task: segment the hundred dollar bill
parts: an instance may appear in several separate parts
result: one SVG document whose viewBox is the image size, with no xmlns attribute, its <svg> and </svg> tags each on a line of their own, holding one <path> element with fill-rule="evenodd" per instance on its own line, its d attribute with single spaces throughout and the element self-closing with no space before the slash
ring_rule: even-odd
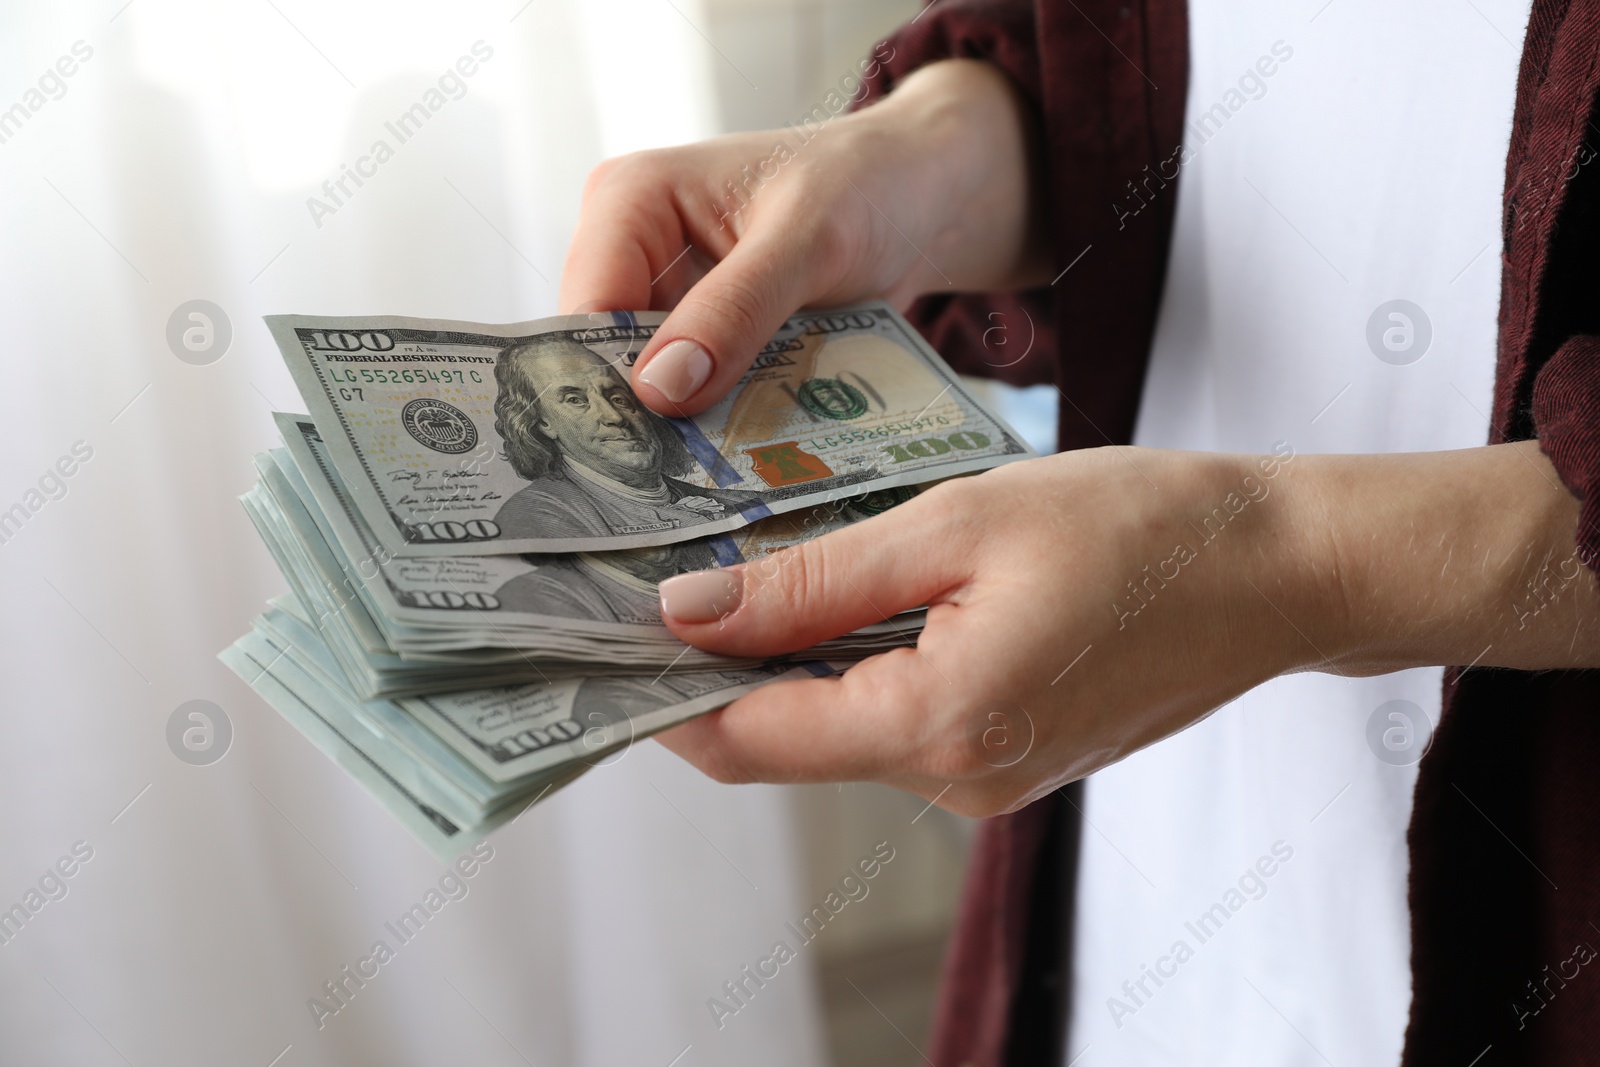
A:
<svg viewBox="0 0 1600 1067">
<path fill-rule="evenodd" d="M 668 545 L 737 529 L 770 516 L 850 496 L 982 470 L 1032 454 L 1017 434 L 966 390 L 958 377 L 891 307 L 877 303 L 793 315 L 724 400 L 696 417 L 667 419 L 644 408 L 628 387 L 628 370 L 666 313 L 604 312 L 499 326 L 401 317 L 268 316 L 267 321 L 345 485 L 380 543 L 396 557 L 592 552 Z"/>
<path fill-rule="evenodd" d="M 297 662 L 290 648 L 265 637 L 259 630 L 243 636 L 218 657 L 312 742 L 361 784 L 369 793 L 440 859 L 451 859 L 469 841 L 511 820 L 532 802 L 543 799 L 596 765 L 579 762 L 524 777 L 497 797 L 497 803 L 464 813 L 446 811 L 439 798 L 441 775 L 434 767 L 407 763 L 383 745 L 383 735 L 365 722 L 341 729 L 334 723 L 355 713 L 347 698 L 320 688 L 313 677 Z"/>
<path fill-rule="evenodd" d="M 431 574 L 437 565 L 499 564 L 534 571 L 521 556 L 386 561 L 374 571 L 349 560 L 326 531 L 332 512 L 325 514 L 283 448 L 255 457 L 263 481 L 240 499 L 294 593 L 277 601 L 267 620 L 294 617 L 338 670 L 342 683 L 363 700 L 646 670 L 655 673 L 749 666 L 748 662 L 685 647 L 661 626 L 592 622 L 621 632 L 583 632 L 582 619 L 514 611 L 502 615 L 483 604 L 458 611 L 436 606 L 440 619 L 408 624 L 389 617 L 375 588 L 384 584 L 384 567 L 424 568 Z M 922 624 L 921 612 L 910 612 L 817 645 L 805 658 L 853 660 L 913 641 Z M 442 586 L 465 602 L 469 577 L 457 574 Z M 742 539 L 773 523 L 787 524 L 795 515 L 772 518 L 738 533 Z M 468 616 L 480 616 L 488 625 L 474 625 Z M 625 550 L 614 555 L 665 550 Z M 559 593 L 567 584 L 560 581 L 551 588 Z M 362 557 L 369 564 L 382 556 Z"/>
<path fill-rule="evenodd" d="M 410 715 L 446 739 L 491 779 L 504 782 L 532 772 L 582 761 L 599 761 L 606 754 L 675 724 L 722 707 L 750 691 L 773 682 L 831 676 L 843 665 L 812 661 L 800 664 L 757 664 L 738 669 L 643 676 L 592 677 L 508 688 L 399 699 L 398 704 Z"/>
<path fill-rule="evenodd" d="M 657 583 L 675 574 L 751 561 L 879 513 L 911 497 L 919 487 L 901 487 L 846 497 L 799 512 L 768 518 L 739 531 L 666 546 L 592 554 L 460 556 L 419 559 L 394 557 L 378 543 L 332 463 L 319 429 L 305 416 L 274 414 L 288 454 L 271 453 L 277 469 L 266 468 L 262 481 L 297 500 L 279 502 L 291 527 L 295 517 L 284 504 L 300 503 L 317 528 L 296 531 L 302 547 L 322 541 L 335 552 L 346 583 L 370 598 L 378 624 L 393 623 L 387 642 L 397 648 L 539 647 L 528 629 L 660 642 L 680 656 L 681 646 L 660 621 Z M 397 626 L 413 627 L 409 642 Z"/>
<path fill-rule="evenodd" d="M 762 665 L 681 675 L 585 678 L 511 687 L 481 688 L 427 698 L 360 701 L 345 685 L 339 669 L 318 636 L 289 613 L 273 608 L 219 657 L 329 756 L 341 765 L 436 853 L 448 856 L 462 838 L 487 832 L 584 772 L 614 762 L 618 751 L 660 730 L 722 706 L 764 684 L 836 673 L 841 664 Z"/>
</svg>

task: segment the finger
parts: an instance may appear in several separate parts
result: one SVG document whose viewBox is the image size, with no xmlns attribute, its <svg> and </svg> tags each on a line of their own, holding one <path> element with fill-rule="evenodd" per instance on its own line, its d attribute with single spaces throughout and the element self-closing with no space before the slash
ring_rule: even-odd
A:
<svg viewBox="0 0 1600 1067">
<path fill-rule="evenodd" d="M 955 517 L 960 515 L 944 494 L 934 489 L 890 511 L 748 564 L 673 576 L 658 586 L 664 623 L 678 638 L 706 650 L 735 656 L 766 657 L 796 651 L 931 602 L 968 579 L 972 557 L 969 533 Z"/>
<path fill-rule="evenodd" d="M 599 186 L 587 196 L 563 267 L 558 308 L 563 315 L 593 310 L 643 310 L 651 307 L 652 281 L 668 269 L 687 242 L 676 214 L 663 209 L 652 210 L 639 205 L 628 193 Z"/>
<path fill-rule="evenodd" d="M 685 294 L 642 352 L 633 372 L 634 391 L 653 409 L 668 415 L 689 415 L 702 411 L 723 397 L 747 370 L 758 353 L 796 309 L 809 300 L 810 272 L 805 244 L 787 233 L 745 238 Z"/>
<path fill-rule="evenodd" d="M 712 777 L 725 782 L 771 781 L 782 782 L 869 780 L 903 772 L 909 761 L 928 751 L 929 706 L 948 687 L 914 650 L 905 649 L 868 658 L 840 676 L 778 683 L 758 689 L 720 711 L 690 721 L 656 736 L 666 747 Z"/>
</svg>

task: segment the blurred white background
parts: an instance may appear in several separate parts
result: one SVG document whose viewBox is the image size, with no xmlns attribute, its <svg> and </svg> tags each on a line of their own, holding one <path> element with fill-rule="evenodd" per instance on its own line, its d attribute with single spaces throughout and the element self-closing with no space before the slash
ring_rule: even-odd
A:
<svg viewBox="0 0 1600 1067">
<path fill-rule="evenodd" d="M 252 483 L 251 454 L 276 443 L 269 412 L 301 404 L 260 320 L 265 313 L 398 313 L 506 323 L 550 314 L 584 175 L 604 156 L 797 118 L 914 6 L 914 0 L 486 0 L 459 4 L 152 0 L 38 3 L 0 9 L 0 308 L 7 333 L 0 512 L 21 504 L 1 542 L 0 910 L 18 902 L 80 840 L 94 855 L 0 952 L 0 1063 L 37 1065 L 588 1064 L 919 1063 L 931 982 L 958 885 L 967 827 L 916 798 L 867 787 L 719 787 L 649 743 L 536 808 L 490 840 L 496 853 L 469 888 L 320 1030 L 307 1004 L 436 881 L 442 869 L 372 801 L 213 658 L 284 585 L 234 499 Z M 871 890 L 720 1031 L 705 1004 L 881 839 L 897 853 Z M 384 128 L 478 42 L 493 51 L 454 99 L 319 226 L 306 201 L 385 134 Z M 180 763 L 164 739 L 172 710 L 197 697 L 222 706 L 235 732 L 227 757 L 205 768 Z M 193 298 L 218 303 L 233 326 L 227 355 L 206 367 L 180 362 L 165 341 L 168 316 Z M 79 441 L 93 453 L 62 485 L 42 476 Z"/>
</svg>

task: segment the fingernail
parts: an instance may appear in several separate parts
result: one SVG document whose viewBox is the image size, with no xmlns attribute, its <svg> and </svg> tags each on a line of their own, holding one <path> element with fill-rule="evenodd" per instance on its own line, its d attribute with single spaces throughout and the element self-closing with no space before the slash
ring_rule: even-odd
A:
<svg viewBox="0 0 1600 1067">
<path fill-rule="evenodd" d="M 653 387 L 673 402 L 682 402 L 699 390 L 710 377 L 713 367 L 712 361 L 707 352 L 696 342 L 681 338 L 668 344 L 658 351 L 638 374 L 639 380 Z"/>
<path fill-rule="evenodd" d="M 704 623 L 720 620 L 738 608 L 742 593 L 742 573 L 736 569 L 719 569 L 684 573 L 665 580 L 659 586 L 660 606 L 663 615 L 684 623 Z"/>
</svg>

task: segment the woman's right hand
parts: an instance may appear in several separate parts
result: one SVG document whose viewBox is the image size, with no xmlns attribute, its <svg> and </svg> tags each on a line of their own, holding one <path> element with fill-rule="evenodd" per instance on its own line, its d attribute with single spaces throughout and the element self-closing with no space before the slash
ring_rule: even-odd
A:
<svg viewBox="0 0 1600 1067">
<path fill-rule="evenodd" d="M 1039 276 L 1038 227 L 1031 225 L 1030 133 L 1022 104 L 1002 72 L 977 60 L 948 60 L 919 69 L 877 105 L 833 119 L 803 143 L 797 129 L 731 135 L 687 146 L 636 153 L 603 162 L 590 176 L 562 280 L 562 310 L 671 309 L 670 315 L 641 353 L 633 372 L 633 387 L 648 406 L 668 416 L 695 414 L 725 396 L 787 317 L 800 308 L 884 298 L 903 308 L 924 292 L 997 289 L 1025 285 Z"/>
</svg>

